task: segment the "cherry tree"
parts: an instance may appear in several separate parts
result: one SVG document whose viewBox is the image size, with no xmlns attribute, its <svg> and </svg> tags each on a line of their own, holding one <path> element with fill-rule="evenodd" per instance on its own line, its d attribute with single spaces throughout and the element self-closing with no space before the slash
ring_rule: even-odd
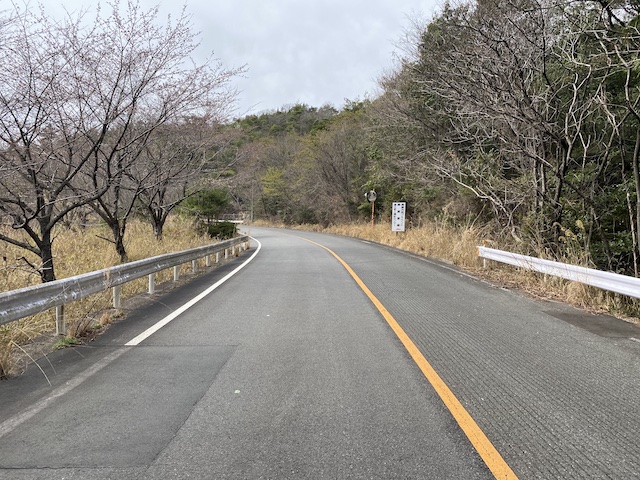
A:
<svg viewBox="0 0 640 480">
<path fill-rule="evenodd" d="M 33 265 L 44 281 L 55 280 L 53 245 L 56 226 L 75 209 L 88 205 L 99 211 L 112 229 L 115 244 L 124 232 L 121 220 L 130 208 L 122 198 L 127 191 L 124 178 L 158 128 L 166 123 L 193 114 L 223 117 L 230 108 L 235 94 L 228 86 L 231 79 L 243 69 L 228 69 L 212 59 L 199 64 L 192 59 L 198 44 L 186 13 L 164 23 L 160 22 L 158 7 L 143 11 L 138 2 L 130 1 L 123 5 L 116 1 L 108 4 L 108 14 L 99 7 L 92 21 L 84 11 L 57 21 L 43 13 L 15 10 L 5 14 L 1 32 L 0 53 L 4 60 L 0 66 L 0 156 L 3 171 L 0 177 L 0 203 L 1 223 L 11 228 L 0 231 L 0 239 L 29 251 L 40 257 L 40 265 Z"/>
</svg>

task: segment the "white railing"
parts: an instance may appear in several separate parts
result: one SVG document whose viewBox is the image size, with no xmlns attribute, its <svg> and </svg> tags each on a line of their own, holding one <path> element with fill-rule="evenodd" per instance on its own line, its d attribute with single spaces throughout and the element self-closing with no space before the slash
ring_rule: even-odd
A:
<svg viewBox="0 0 640 480">
<path fill-rule="evenodd" d="M 244 223 L 246 217 L 245 213 L 241 213 L 237 214 L 222 214 L 219 219 L 218 222 L 222 222 L 239 223 L 239 224 Z"/>
<path fill-rule="evenodd" d="M 500 262 L 562 278 L 583 283 L 587 285 L 600 288 L 636 298 L 640 298 L 640 279 L 610 272 L 556 262 L 494 249 L 483 246 L 477 246 L 478 257 Z"/>
<path fill-rule="evenodd" d="M 220 262 L 223 254 L 225 259 L 249 247 L 249 239 L 246 235 L 210 245 L 136 261 L 101 270 L 17 290 L 0 293 L 0 325 L 42 312 L 56 307 L 56 330 L 58 334 L 64 334 L 66 329 L 64 321 L 64 305 L 111 288 L 113 292 L 113 308 L 120 308 L 120 285 L 145 276 L 149 277 L 149 294 L 155 293 L 155 273 L 173 267 L 174 281 L 178 281 L 180 265 L 191 262 L 193 272 L 197 271 L 197 259 L 205 258 L 206 266 L 211 266 L 211 258 L 214 254 L 216 263 Z"/>
</svg>

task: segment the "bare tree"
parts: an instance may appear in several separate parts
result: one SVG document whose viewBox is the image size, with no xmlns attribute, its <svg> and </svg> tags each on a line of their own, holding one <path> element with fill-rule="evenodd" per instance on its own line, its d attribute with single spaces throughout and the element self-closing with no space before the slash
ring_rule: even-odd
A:
<svg viewBox="0 0 640 480">
<path fill-rule="evenodd" d="M 55 280 L 52 248 L 54 226 L 72 210 L 102 195 L 107 187 L 96 183 L 95 189 L 74 190 L 72 184 L 97 162 L 100 145 L 113 119 L 111 112 L 103 112 L 101 124 L 95 121 L 96 111 L 92 111 L 86 88 L 79 80 L 81 66 L 72 53 L 87 47 L 76 34 L 80 29 L 79 20 L 62 25 L 49 22 L 46 18 L 16 12 L 16 21 L 7 29 L 3 30 L 3 40 L 0 45 L 4 62 L 0 66 L 3 81 L 0 90 L 0 153 L 4 169 L 0 182 L 0 210 L 3 214 L 2 223 L 16 230 L 16 234 L 0 233 L 0 239 L 25 249 L 39 256 L 42 264 L 33 266 L 40 274 L 43 281 Z"/>
<path fill-rule="evenodd" d="M 609 134 L 609 139 L 600 149 L 602 166 L 597 170 L 600 185 L 607 187 L 602 177 L 612 174 L 606 169 L 617 160 L 620 179 L 624 189 L 629 221 L 629 228 L 632 241 L 631 249 L 633 270 L 636 276 L 640 275 L 640 95 L 638 89 L 638 70 L 640 66 L 640 31 L 637 20 L 640 10 L 635 2 L 618 2 L 590 1 L 566 11 L 567 21 L 578 31 L 582 31 L 582 41 L 588 48 L 576 49 L 578 54 L 566 55 L 574 65 L 587 66 L 596 72 L 601 81 L 596 97 L 597 107 L 603 118 L 600 127 Z M 609 260 L 609 268 L 614 268 L 613 254 L 607 249 L 606 253 Z M 597 213 L 602 214 L 601 208 L 593 206 L 592 210 L 595 222 Z"/>
<path fill-rule="evenodd" d="M 212 124 L 205 118 L 188 118 L 179 124 L 167 124 L 157 130 L 147 144 L 139 159 L 129 172 L 130 180 L 138 187 L 137 201 L 152 223 L 155 239 L 162 238 L 164 225 L 170 213 L 185 199 L 196 194 L 204 188 L 209 188 L 220 183 L 226 172 L 235 165 L 239 158 L 237 154 L 227 155 L 229 145 L 238 135 L 237 131 L 226 129 L 217 124 Z"/>
<path fill-rule="evenodd" d="M 414 162 L 426 164 L 428 175 L 438 174 L 450 183 L 466 189 L 494 211 L 495 218 L 517 239 L 521 238 L 518 232 L 528 221 L 528 232 L 535 234 L 540 247 L 551 246 L 557 237 L 563 220 L 563 199 L 567 186 L 567 175 L 573 165 L 580 164 L 592 144 L 600 140 L 585 134 L 585 125 L 592 121 L 598 81 L 589 69 L 571 68 L 561 54 L 562 48 L 571 49 L 565 30 L 563 11 L 566 2 L 539 0 L 484 0 L 446 6 L 441 14 L 423 30 L 418 47 L 402 65 L 401 73 L 384 78 L 382 84 L 388 89 L 383 101 L 392 107 L 385 109 L 413 119 L 410 125 L 420 133 L 422 140 L 413 154 Z"/>
<path fill-rule="evenodd" d="M 342 112 L 329 125 L 326 130 L 318 133 L 312 140 L 312 153 L 318 173 L 318 179 L 313 182 L 319 189 L 316 209 L 322 212 L 325 221 L 334 223 L 353 219 L 361 200 L 363 189 L 365 171 L 369 163 L 368 146 L 365 122 L 365 117 L 363 111 Z"/>
<path fill-rule="evenodd" d="M 123 14 L 118 1 L 109 4 L 112 12 L 104 17 L 99 8 L 92 25 L 86 26 L 84 13 L 57 22 L 43 14 L 23 13 L 4 32 L 0 48 L 4 61 L 0 69 L 4 81 L 0 89 L 0 152 L 7 174 L 0 179 L 0 210 L 4 213 L 3 222 L 29 236 L 1 234 L 0 239 L 31 251 L 41 258 L 41 266 L 36 266 L 44 282 L 55 279 L 52 248 L 55 227 L 73 209 L 90 204 L 119 222 L 123 213 L 131 210 L 120 203 L 125 172 L 133 165 L 154 130 L 166 122 L 192 114 L 221 115 L 228 109 L 234 93 L 226 88 L 229 80 L 242 70 L 229 70 L 210 60 L 198 66 L 189 59 L 197 45 L 185 12 L 175 21 L 162 27 L 157 22 L 158 8 L 143 11 L 137 2 L 129 1 Z M 125 233 L 120 224 L 119 234 Z"/>
</svg>

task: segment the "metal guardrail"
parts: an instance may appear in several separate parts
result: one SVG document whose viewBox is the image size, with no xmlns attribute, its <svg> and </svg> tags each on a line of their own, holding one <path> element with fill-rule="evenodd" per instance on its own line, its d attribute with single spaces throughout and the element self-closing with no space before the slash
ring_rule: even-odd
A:
<svg viewBox="0 0 640 480">
<path fill-rule="evenodd" d="M 619 274 L 547 260 L 537 258 L 489 248 L 484 246 L 477 246 L 478 257 L 496 261 L 578 282 L 636 298 L 640 298 L 640 279 Z"/>
<path fill-rule="evenodd" d="M 132 262 L 47 283 L 7 292 L 0 293 L 0 325 L 42 312 L 55 307 L 57 320 L 57 333 L 64 334 L 65 329 L 63 307 L 70 302 L 113 288 L 113 303 L 115 308 L 120 308 L 120 285 L 149 275 L 149 293 L 155 293 L 155 273 L 169 268 L 174 267 L 174 280 L 178 279 L 180 265 L 191 262 L 193 271 L 197 270 L 197 260 L 206 256 L 206 265 L 210 266 L 210 255 L 216 255 L 216 262 L 220 262 L 220 254 L 236 256 L 236 249 L 244 250 L 248 247 L 248 236 L 241 236 L 214 244 Z"/>
<path fill-rule="evenodd" d="M 247 216 L 245 213 L 240 213 L 238 214 L 222 214 L 219 219 L 218 221 L 223 222 L 242 223 L 246 220 Z"/>
</svg>

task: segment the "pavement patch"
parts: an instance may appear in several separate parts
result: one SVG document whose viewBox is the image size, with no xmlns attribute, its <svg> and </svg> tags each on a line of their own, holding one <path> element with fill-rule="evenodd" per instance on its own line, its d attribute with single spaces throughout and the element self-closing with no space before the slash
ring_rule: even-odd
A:
<svg viewBox="0 0 640 480">
<path fill-rule="evenodd" d="M 89 378 L 67 395 L 61 396 L 26 422 L 39 424 L 39 428 L 17 428 L 3 438 L 0 444 L 0 468 L 126 467 L 149 465 L 170 441 L 215 379 L 218 373 L 234 352 L 235 346 L 145 346 L 129 350 L 113 362 L 98 375 Z"/>
</svg>

